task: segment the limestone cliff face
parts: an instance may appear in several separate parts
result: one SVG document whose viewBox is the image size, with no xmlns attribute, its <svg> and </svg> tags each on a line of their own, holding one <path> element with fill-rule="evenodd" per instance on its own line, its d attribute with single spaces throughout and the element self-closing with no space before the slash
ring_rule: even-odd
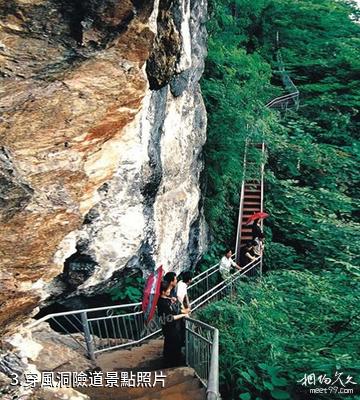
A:
<svg viewBox="0 0 360 400">
<path fill-rule="evenodd" d="M 206 116 L 198 82 L 202 73 L 205 51 L 205 30 L 206 4 L 204 0 L 9 0 L 0 0 L 0 108 L 0 264 L 0 326 L 10 326 L 20 320 L 54 291 L 62 290 L 54 287 L 53 279 L 60 274 L 71 282 L 67 288 L 74 292 L 97 290 L 117 272 L 129 266 L 148 271 L 161 263 L 168 270 L 179 270 L 188 267 L 197 260 L 206 244 L 199 179 L 202 168 L 201 150 L 205 140 Z"/>
</svg>

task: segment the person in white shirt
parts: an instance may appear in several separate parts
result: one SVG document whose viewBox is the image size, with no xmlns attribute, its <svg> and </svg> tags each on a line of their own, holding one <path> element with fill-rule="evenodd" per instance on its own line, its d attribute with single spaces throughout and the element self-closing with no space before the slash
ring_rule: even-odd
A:
<svg viewBox="0 0 360 400">
<path fill-rule="evenodd" d="M 231 250 L 227 250 L 225 254 L 222 258 L 220 262 L 219 270 L 221 275 L 224 280 L 228 278 L 231 274 L 231 267 L 236 268 L 239 270 L 243 269 L 242 268 L 232 260 L 232 252 Z"/>
<path fill-rule="evenodd" d="M 181 281 L 178 282 L 176 290 L 177 296 L 177 297 L 179 301 L 185 309 L 190 309 L 190 304 L 188 296 L 187 291 L 188 286 L 191 284 L 193 275 L 191 271 L 184 271 L 186 272 L 182 273 L 182 277 Z"/>
<path fill-rule="evenodd" d="M 191 310 L 190 309 L 190 302 L 188 297 L 187 290 L 188 287 L 191 283 L 193 275 L 191 271 L 186 271 L 181 274 L 182 278 L 178 283 L 176 288 L 176 292 L 177 298 L 181 305 L 183 311 L 190 315 Z M 182 346 L 185 346 L 185 335 L 186 329 L 185 324 L 185 320 L 182 320 L 180 324 L 181 328 L 181 340 Z"/>
</svg>

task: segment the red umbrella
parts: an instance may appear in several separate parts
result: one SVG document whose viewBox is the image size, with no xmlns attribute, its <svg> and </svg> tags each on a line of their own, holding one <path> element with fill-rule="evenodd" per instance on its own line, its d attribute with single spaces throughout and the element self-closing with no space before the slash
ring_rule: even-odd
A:
<svg viewBox="0 0 360 400">
<path fill-rule="evenodd" d="M 269 214 L 268 214 L 264 212 L 258 212 L 256 213 L 255 213 L 249 217 L 246 223 L 247 224 L 248 224 L 253 221 L 257 219 L 263 219 L 269 217 Z"/>
<path fill-rule="evenodd" d="M 161 266 L 149 276 L 145 285 L 143 298 L 142 305 L 142 309 L 144 313 L 145 321 L 147 324 L 151 320 L 155 312 L 156 307 L 158 299 L 160 295 L 160 285 L 162 280 L 163 272 L 164 272 L 162 266 Z"/>
</svg>

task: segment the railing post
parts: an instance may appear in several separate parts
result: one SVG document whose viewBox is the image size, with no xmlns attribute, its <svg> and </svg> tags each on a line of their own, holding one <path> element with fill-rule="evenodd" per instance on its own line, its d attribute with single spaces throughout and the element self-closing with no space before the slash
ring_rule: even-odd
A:
<svg viewBox="0 0 360 400">
<path fill-rule="evenodd" d="M 263 206 L 264 200 L 264 173 L 265 153 L 265 144 L 266 143 L 262 142 L 262 149 L 261 147 L 262 152 L 261 171 L 261 210 L 259 211 L 263 212 L 264 210 L 264 204 Z M 261 252 L 260 267 L 260 277 L 262 277 L 262 267 L 263 259 L 262 254 Z M 263 218 L 261 221 L 261 229 L 263 232 Z"/>
<path fill-rule="evenodd" d="M 206 284 L 207 290 L 205 291 L 209 291 L 209 282 L 208 278 L 209 280 L 208 272 L 207 270 L 206 277 Z"/>
<path fill-rule="evenodd" d="M 219 400 L 220 397 L 219 392 L 219 333 L 218 328 L 214 330 L 212 345 L 212 348 L 209 375 L 207 389 L 207 400 Z"/>
<path fill-rule="evenodd" d="M 189 335 L 188 326 L 189 322 L 185 317 L 185 353 L 186 361 L 185 361 L 187 366 L 189 366 Z"/>
<path fill-rule="evenodd" d="M 237 263 L 239 263 L 240 247 L 241 237 L 241 233 L 242 223 L 244 202 L 245 184 L 245 179 L 244 177 L 241 186 L 240 198 L 239 207 L 238 224 L 237 229 L 237 233 L 235 251 L 235 256 L 236 254 L 235 261 Z M 244 160 L 244 165 L 245 165 L 245 161 Z M 245 170 L 245 166 L 244 167 L 244 172 Z"/>
<path fill-rule="evenodd" d="M 87 317 L 87 313 L 82 311 L 81 315 L 81 319 L 86 345 L 87 350 L 89 358 L 93 361 L 95 361 L 95 356 L 93 343 L 90 331 L 89 324 Z"/>
</svg>

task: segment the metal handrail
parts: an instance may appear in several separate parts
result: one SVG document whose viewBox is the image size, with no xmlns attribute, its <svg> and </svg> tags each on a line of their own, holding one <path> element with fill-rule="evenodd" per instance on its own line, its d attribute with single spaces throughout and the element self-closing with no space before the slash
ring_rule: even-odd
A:
<svg viewBox="0 0 360 400">
<path fill-rule="evenodd" d="M 29 325 L 30 328 L 34 328 L 43 321 L 53 322 L 60 326 L 80 348 L 84 349 L 90 358 L 94 361 L 97 354 L 114 349 L 138 345 L 152 337 L 161 334 L 160 324 L 156 323 L 153 331 L 146 330 L 142 311 L 136 309 L 141 303 L 128 304 L 108 307 L 100 307 L 81 310 L 49 314 Z M 186 348 L 187 352 L 187 365 L 193 367 L 197 375 L 207 389 L 207 400 L 219 400 L 219 333 L 217 329 L 201 321 L 190 318 L 185 319 L 208 333 L 207 337 L 196 331 L 187 332 Z M 236 272 L 226 279 L 211 287 L 191 302 L 192 311 L 197 310 L 219 295 L 224 296 L 232 292 L 234 285 L 240 278 L 256 268 L 261 263 L 261 256 L 246 265 L 243 269 Z M 206 280 L 206 286 L 209 287 L 209 278 L 216 273 L 220 274 L 220 264 L 211 267 L 211 273 L 202 273 L 198 282 L 188 287 L 193 287 Z M 115 314 L 97 317 L 89 317 L 88 313 L 114 311 L 131 307 L 133 311 L 123 314 Z M 190 344 L 197 341 L 203 350 L 194 352 L 194 356 L 189 357 Z M 80 336 L 75 336 L 65 328 L 63 324 L 70 324 Z M 192 340 L 188 339 L 191 334 Z"/>
<path fill-rule="evenodd" d="M 131 303 L 111 306 L 106 306 L 76 310 L 48 314 L 43 317 L 36 320 L 27 325 L 27 328 L 31 329 L 35 327 L 41 323 L 53 318 L 82 313 L 85 312 L 89 312 L 106 311 L 132 307 L 134 308 L 139 307 L 143 304 L 140 302 L 135 303 Z M 218 269 L 220 263 L 217 263 L 206 270 L 196 275 L 192 280 L 192 284 L 187 288 L 189 289 L 197 284 L 206 278 L 209 273 Z M 132 315 L 138 313 L 135 311 L 131 314 L 126 315 Z M 199 281 L 197 280 L 200 278 L 204 276 L 204 278 Z M 233 258 L 235 257 L 235 253 L 232 257 Z"/>
<path fill-rule="evenodd" d="M 28 325 L 29 329 L 34 329 L 41 323 L 47 321 L 68 334 L 79 346 L 87 350 L 88 355 L 93 359 L 97 353 L 109 350 L 138 344 L 160 332 L 159 326 L 155 326 L 152 332 L 149 333 L 145 328 L 145 324 L 142 311 L 136 308 L 142 303 L 132 303 L 128 304 L 106 307 L 91 308 L 79 310 L 48 314 L 40 319 Z M 207 301 L 226 288 L 231 281 L 237 276 L 239 272 L 246 273 L 250 268 L 256 264 L 257 259 L 250 263 L 241 271 L 237 271 L 229 278 L 212 286 L 208 279 L 213 277 L 217 279 L 220 277 L 220 272 L 219 263 L 211 268 L 211 273 L 202 274 L 202 278 L 188 288 L 200 287 L 205 284 L 206 289 L 190 302 L 194 311 L 206 303 Z M 122 310 L 130 308 L 130 312 L 119 314 L 108 314 L 109 310 L 114 311 Z M 103 312 L 107 315 L 90 316 L 94 312 Z M 75 334 L 81 334 L 82 339 Z M 217 272 L 218 277 L 214 276 Z"/>
<path fill-rule="evenodd" d="M 205 304 L 211 299 L 222 292 L 228 287 L 234 283 L 242 276 L 247 275 L 251 271 L 257 267 L 261 265 L 262 257 L 260 256 L 250 262 L 244 267 L 240 270 L 238 270 L 233 274 L 213 287 L 208 291 L 202 295 L 195 299 L 190 303 L 191 308 L 192 312 L 199 308 Z M 198 304 L 199 300 L 201 302 Z"/>
<path fill-rule="evenodd" d="M 214 271 L 216 271 L 219 266 L 220 263 L 218 263 L 213 266 L 207 269 L 201 273 L 197 275 L 192 279 L 192 283 L 190 284 L 188 288 L 192 288 L 191 287 L 196 285 L 203 280 L 206 279 L 206 276 Z M 202 277 L 203 278 L 199 280 L 200 277 Z"/>
<path fill-rule="evenodd" d="M 192 281 L 191 285 L 188 286 L 188 290 L 197 285 L 201 282 L 205 280 L 210 276 L 219 270 L 220 263 L 218 263 L 208 269 L 197 275 L 192 280 Z M 230 257 L 233 259 L 236 257 L 236 252 Z M 196 279 L 203 275 L 202 279 L 198 280 Z M 195 282 L 193 281 L 196 280 Z"/>
<path fill-rule="evenodd" d="M 245 198 L 245 185 L 246 181 L 250 179 L 247 175 L 247 171 L 248 157 L 247 155 L 249 143 L 247 138 L 246 140 L 245 145 L 245 151 L 243 163 L 243 176 L 241 184 L 240 199 L 239 206 L 238 219 L 236 241 L 236 253 L 240 256 L 240 249 L 242 246 L 242 232 L 244 204 Z M 263 211 L 263 192 L 264 186 L 263 182 L 264 170 L 264 164 L 265 144 L 263 141 L 261 144 L 261 155 L 260 176 L 255 180 L 260 181 L 260 211 Z M 240 261 L 238 256 L 237 263 Z M 261 222 L 261 228 L 262 226 L 262 221 Z"/>
<path fill-rule="evenodd" d="M 299 105 L 299 91 L 294 83 L 286 72 L 280 49 L 279 32 L 276 32 L 276 43 L 277 51 L 276 55 L 278 64 L 279 73 L 281 74 L 283 83 L 285 87 L 290 93 L 275 98 L 268 103 L 267 103 L 265 107 L 269 108 L 278 106 L 279 105 L 283 106 L 284 103 L 287 107 L 289 100 L 294 100 L 294 103 L 297 109 Z"/>
<path fill-rule="evenodd" d="M 219 333 L 218 329 L 214 329 L 213 338 L 210 366 L 209 376 L 207 386 L 207 400 L 217 400 L 220 398 L 219 387 Z"/>
<path fill-rule="evenodd" d="M 236 251 L 235 249 L 236 254 L 239 254 L 240 250 L 239 246 L 241 237 L 242 220 L 243 216 L 244 199 L 245 189 L 245 181 L 243 178 L 241 186 L 240 198 L 240 202 L 238 220 L 237 234 L 236 241 Z"/>
<path fill-rule="evenodd" d="M 196 375 L 207 388 L 206 400 L 220 400 L 219 387 L 219 332 L 216 328 L 201 321 L 190 318 L 186 318 L 186 363 L 195 370 Z M 219 294 L 227 295 L 230 288 L 229 294 L 233 292 L 234 285 L 241 277 L 247 274 L 261 264 L 261 256 L 249 263 L 241 270 L 239 270 L 223 281 L 213 287 L 207 292 L 192 302 L 191 307 L 193 312 Z M 196 331 L 188 326 L 190 322 L 196 326 L 200 332 Z M 212 337 L 205 337 L 203 331 Z"/>
<path fill-rule="evenodd" d="M 206 393 L 206 400 L 216 400 L 220 399 L 219 384 L 219 333 L 218 329 L 201 321 L 191 318 L 186 318 L 186 356 L 187 364 L 194 369 L 197 376 L 207 388 Z M 202 330 L 209 337 L 205 337 L 201 333 L 197 332 L 189 326 L 190 324 L 197 328 L 197 330 Z"/>
<path fill-rule="evenodd" d="M 151 326 L 152 330 L 149 332 L 149 326 L 146 326 L 141 308 L 141 302 L 126 304 L 91 308 L 55 313 L 49 314 L 27 325 L 29 329 L 34 329 L 42 323 L 47 322 L 54 328 L 59 331 L 65 333 L 76 343 L 78 347 L 85 349 L 88 355 L 91 359 L 95 359 L 95 355 L 101 352 L 136 345 L 161 332 L 160 325 L 154 325 L 154 319 Z M 189 291 L 195 290 L 194 298 L 202 295 L 210 290 L 213 282 L 218 278 L 215 274 L 219 274 L 219 262 L 205 271 L 197 275 L 194 282 L 188 287 Z"/>
<path fill-rule="evenodd" d="M 27 325 L 27 328 L 31 329 L 35 327 L 41 323 L 41 322 L 45 322 L 50 319 L 53 318 L 57 317 L 77 314 L 85 312 L 90 312 L 105 311 L 118 309 L 132 307 L 136 307 L 141 306 L 142 302 L 137 302 L 139 303 L 132 303 L 112 306 L 108 306 L 93 308 L 75 310 L 64 312 L 54 313 L 48 314 L 45 316 Z M 131 314 L 137 314 L 136 310 L 135 312 Z"/>
<path fill-rule="evenodd" d="M 270 108 L 282 103 L 285 103 L 285 101 L 297 99 L 299 95 L 299 91 L 297 89 L 297 91 L 281 96 L 275 98 L 265 105 L 265 107 Z"/>
<path fill-rule="evenodd" d="M 245 188 L 246 163 L 247 158 L 247 154 L 249 142 L 248 138 L 246 138 L 245 143 L 244 155 L 243 164 L 243 170 L 240 197 L 239 213 L 238 220 L 238 221 L 236 241 L 235 254 L 239 254 L 240 249 L 239 246 L 241 238 L 241 233 L 243 213 L 244 200 Z"/>
<path fill-rule="evenodd" d="M 204 275 L 208 274 L 208 273 L 214 269 L 219 266 L 220 263 L 218 263 L 210 267 L 204 271 L 200 273 L 193 277 L 192 282 L 192 284 L 188 287 L 191 287 L 197 279 L 198 279 Z M 234 253 L 233 258 L 235 255 Z"/>
<path fill-rule="evenodd" d="M 265 160 L 264 162 L 265 152 L 265 144 L 263 141 L 262 146 L 262 154 L 261 173 L 261 183 L 260 181 L 261 188 L 261 205 L 260 203 L 261 208 L 260 211 L 263 212 L 264 210 L 263 206 L 264 198 L 264 168 Z M 262 260 L 261 258 L 260 271 L 260 276 L 262 276 L 262 271 L 263 267 L 262 264 Z M 261 229 L 263 232 L 263 219 L 261 219 Z"/>
</svg>

